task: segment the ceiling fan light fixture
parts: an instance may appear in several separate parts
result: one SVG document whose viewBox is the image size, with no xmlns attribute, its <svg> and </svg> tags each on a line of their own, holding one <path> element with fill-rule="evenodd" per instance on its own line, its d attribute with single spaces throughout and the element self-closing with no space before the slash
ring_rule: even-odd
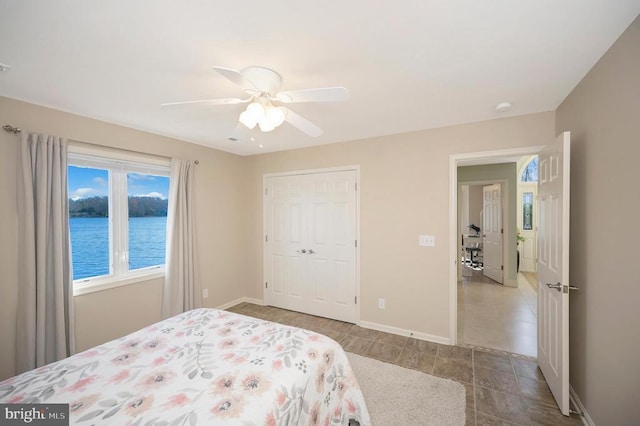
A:
<svg viewBox="0 0 640 426">
<path fill-rule="evenodd" d="M 269 106 L 266 110 L 266 114 L 268 119 L 273 125 L 274 127 L 278 127 L 284 122 L 285 118 L 285 113 L 281 107 L 277 107 Z"/>
<path fill-rule="evenodd" d="M 252 129 L 256 126 L 257 122 L 247 111 L 245 111 L 240 114 L 239 118 L 239 122 L 246 126 L 247 128 Z"/>
<path fill-rule="evenodd" d="M 266 115 L 259 123 L 260 130 L 263 132 L 269 132 L 273 131 L 276 127 L 270 120 Z"/>
<path fill-rule="evenodd" d="M 239 121 L 251 130 L 258 124 L 262 132 L 270 132 L 285 122 L 285 110 L 281 107 L 275 107 L 269 102 L 264 102 L 254 101 L 248 105 L 245 111 L 240 114 Z"/>
<path fill-rule="evenodd" d="M 256 102 L 251 102 L 247 107 L 245 111 L 240 114 L 239 121 L 243 124 L 250 129 L 252 129 L 260 122 L 265 118 L 265 109 L 260 103 Z"/>
</svg>

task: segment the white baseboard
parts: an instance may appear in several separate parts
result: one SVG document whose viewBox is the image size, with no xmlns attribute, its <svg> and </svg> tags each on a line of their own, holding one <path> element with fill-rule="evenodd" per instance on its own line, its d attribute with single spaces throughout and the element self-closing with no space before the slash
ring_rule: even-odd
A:
<svg viewBox="0 0 640 426">
<path fill-rule="evenodd" d="M 450 339 L 440 336 L 436 336 L 424 333 L 409 330 L 391 326 L 370 322 L 364 321 L 360 321 L 358 325 L 364 328 L 366 328 L 398 335 L 411 337 L 416 339 L 423 340 L 446 345 L 450 345 Z"/>
<path fill-rule="evenodd" d="M 504 282 L 504 286 L 509 287 L 517 288 L 518 287 L 518 283 L 517 279 L 505 279 Z"/>
<path fill-rule="evenodd" d="M 445 337 L 432 335 L 400 328 L 366 321 L 361 321 L 357 324 L 361 327 L 403 336 L 406 336 L 418 339 L 446 345 L 451 344 L 450 339 Z M 216 307 L 218 309 L 226 309 L 228 308 L 244 302 L 260 305 L 264 305 L 264 300 L 246 297 L 242 297 Z"/>
<path fill-rule="evenodd" d="M 264 304 L 263 300 L 259 299 L 252 298 L 246 297 L 243 297 L 236 299 L 227 303 L 218 306 L 215 308 L 223 310 L 241 303 L 250 303 L 260 305 L 264 305 Z"/>
<path fill-rule="evenodd" d="M 580 410 L 583 413 L 582 418 L 583 424 L 587 426 L 595 426 L 595 424 L 589 415 L 581 401 L 572 386 L 570 386 L 570 399 L 574 406 Z"/>
</svg>

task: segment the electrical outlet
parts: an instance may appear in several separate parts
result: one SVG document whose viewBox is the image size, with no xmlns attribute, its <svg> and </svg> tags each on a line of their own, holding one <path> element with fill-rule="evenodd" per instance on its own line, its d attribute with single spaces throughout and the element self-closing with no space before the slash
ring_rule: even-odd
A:
<svg viewBox="0 0 640 426">
<path fill-rule="evenodd" d="M 203 289 L 203 297 L 204 299 L 208 298 L 209 294 L 208 289 Z"/>
<path fill-rule="evenodd" d="M 385 299 L 383 298 L 379 298 L 378 301 L 378 308 L 381 309 L 385 309 Z"/>
</svg>

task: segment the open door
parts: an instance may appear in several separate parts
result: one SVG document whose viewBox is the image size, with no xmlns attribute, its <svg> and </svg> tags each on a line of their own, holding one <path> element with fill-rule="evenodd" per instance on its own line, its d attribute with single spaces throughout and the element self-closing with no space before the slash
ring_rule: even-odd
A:
<svg viewBox="0 0 640 426">
<path fill-rule="evenodd" d="M 502 197 L 501 184 L 491 184 L 483 187 L 483 250 L 484 254 L 483 265 L 483 275 L 499 283 L 503 283 L 503 238 L 502 215 Z"/>
<path fill-rule="evenodd" d="M 556 138 L 555 144 L 548 146 L 539 153 L 538 220 L 538 256 L 537 260 L 538 280 L 538 338 L 537 349 L 539 366 L 563 414 L 568 416 L 570 412 L 569 403 L 569 257 L 570 159 L 570 132 L 565 132 Z"/>
</svg>

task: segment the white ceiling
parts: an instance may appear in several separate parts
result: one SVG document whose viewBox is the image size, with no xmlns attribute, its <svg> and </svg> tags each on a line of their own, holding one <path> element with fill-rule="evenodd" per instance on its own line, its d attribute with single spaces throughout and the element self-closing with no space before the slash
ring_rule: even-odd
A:
<svg viewBox="0 0 640 426">
<path fill-rule="evenodd" d="M 518 0 L 318 1 L 282 0 L 275 1 L 75 0 L 0 0 L 0 62 L 13 68 L 0 75 L 0 96 L 18 99 L 244 155 L 359 139 L 555 109 L 640 12 L 640 0 Z M 271 133 L 255 133 L 256 142 L 228 142 L 243 105 L 159 107 L 164 102 L 241 96 L 245 93 L 210 69 L 213 65 L 239 69 L 255 64 L 275 69 L 283 76 L 283 90 L 345 85 L 352 95 L 347 103 L 319 104 L 290 104 L 290 108 L 325 130 L 319 138 L 309 138 L 286 123 Z M 509 100 L 514 106 L 507 113 L 496 113 L 495 104 Z"/>
</svg>

